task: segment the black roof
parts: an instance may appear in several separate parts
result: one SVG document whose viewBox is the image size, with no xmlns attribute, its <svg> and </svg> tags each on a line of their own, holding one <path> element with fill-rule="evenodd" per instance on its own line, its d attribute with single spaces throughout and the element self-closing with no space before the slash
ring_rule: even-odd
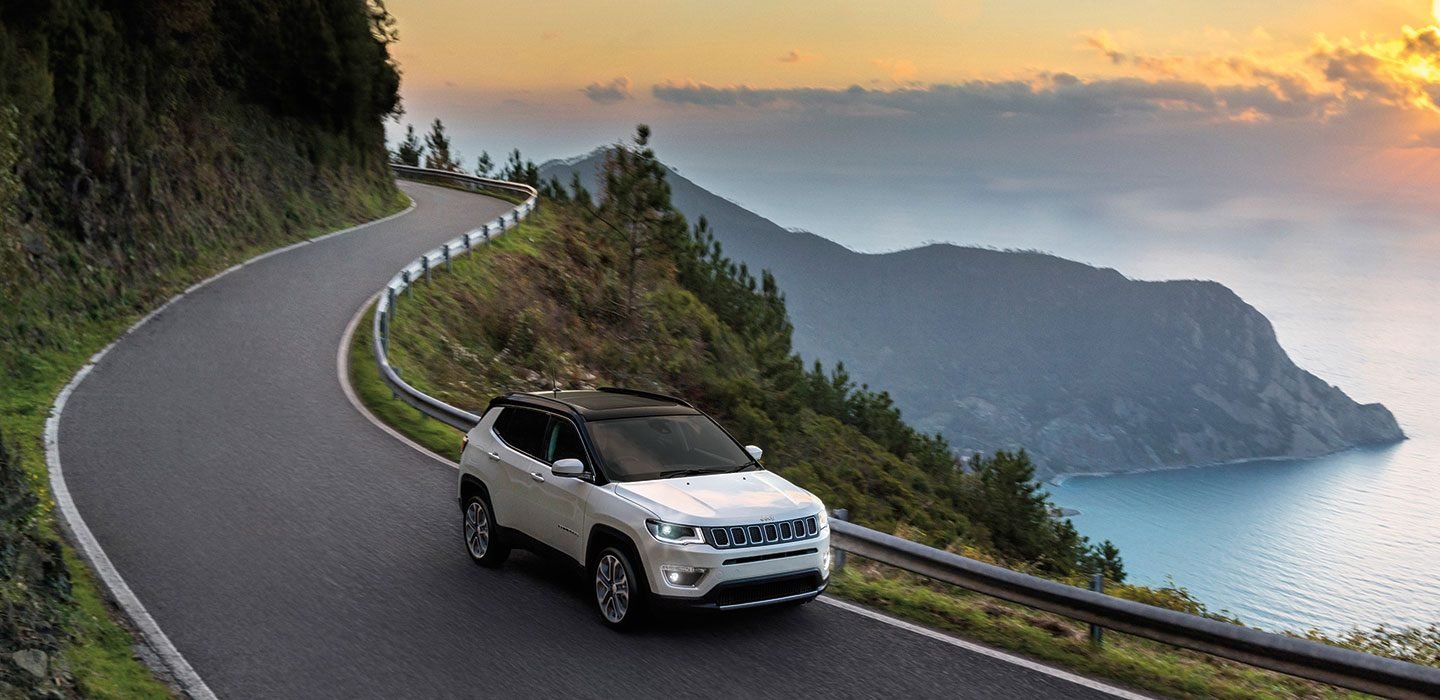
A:
<svg viewBox="0 0 1440 700">
<path fill-rule="evenodd" d="M 664 395 L 634 390 L 605 387 L 597 390 L 563 390 L 556 392 L 544 392 L 526 393 L 513 392 L 492 400 L 491 405 L 516 405 L 562 412 L 587 421 L 626 417 L 666 415 L 692 415 L 701 413 L 684 400 Z"/>
</svg>

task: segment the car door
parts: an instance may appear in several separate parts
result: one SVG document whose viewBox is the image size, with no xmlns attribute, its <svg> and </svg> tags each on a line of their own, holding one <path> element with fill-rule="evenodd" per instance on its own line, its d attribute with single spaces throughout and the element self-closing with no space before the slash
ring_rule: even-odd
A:
<svg viewBox="0 0 1440 700">
<path fill-rule="evenodd" d="M 582 538 L 587 490 L 594 487 L 589 478 L 579 477 L 555 476 L 548 466 L 558 460 L 570 458 L 578 459 L 585 463 L 588 471 L 593 474 L 592 461 L 586 451 L 574 423 L 563 417 L 552 415 L 547 426 L 542 447 L 546 465 L 543 471 L 544 478 L 534 490 L 536 507 L 533 515 L 540 521 L 535 536 L 546 544 L 579 561 L 582 555 Z"/>
<path fill-rule="evenodd" d="M 502 498 L 492 493 L 492 502 L 496 509 L 497 518 L 502 525 L 543 541 L 541 534 L 546 519 L 537 516 L 539 496 L 537 490 L 549 474 L 548 464 L 542 461 L 550 415 L 542 411 L 506 405 L 494 423 L 494 431 L 497 438 L 494 449 L 487 458 L 500 463 L 503 476 L 501 486 L 506 494 Z"/>
</svg>

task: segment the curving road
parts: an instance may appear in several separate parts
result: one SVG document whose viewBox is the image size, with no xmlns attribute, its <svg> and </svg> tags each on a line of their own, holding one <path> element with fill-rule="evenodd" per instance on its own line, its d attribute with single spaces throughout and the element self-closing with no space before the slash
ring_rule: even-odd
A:
<svg viewBox="0 0 1440 700">
<path fill-rule="evenodd" d="M 508 697 L 512 696 L 759 697 L 1102 697 L 1104 692 L 823 603 L 789 611 L 677 616 L 640 635 L 620 636 L 594 622 L 581 581 L 546 561 L 519 552 L 498 572 L 474 567 L 461 551 L 452 469 L 396 441 L 350 407 L 337 380 L 336 352 L 347 323 L 369 296 L 414 255 L 510 208 L 503 201 L 404 182 L 418 206 L 408 214 L 248 265 L 188 295 L 119 343 L 74 391 L 60 419 L 58 444 L 74 503 L 117 569 L 185 658 L 220 697 Z"/>
</svg>

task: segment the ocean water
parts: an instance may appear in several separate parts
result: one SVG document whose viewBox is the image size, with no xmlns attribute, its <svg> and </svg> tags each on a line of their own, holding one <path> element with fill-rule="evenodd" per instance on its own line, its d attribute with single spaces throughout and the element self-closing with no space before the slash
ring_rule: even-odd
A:
<svg viewBox="0 0 1440 700">
<path fill-rule="evenodd" d="M 1043 193 L 929 176 L 881 182 L 862 177 L 718 172 L 690 173 L 699 181 L 721 183 L 719 191 L 785 225 L 802 226 L 857 250 L 880 252 L 936 241 L 1039 250 L 1117 270 L 1136 279 L 1211 279 L 1229 286 L 1273 321 L 1280 342 L 1295 362 L 1362 402 L 1382 402 L 1394 412 L 1410 439 L 1394 446 L 1351 450 L 1312 460 L 1268 461 L 1124 475 L 1072 477 L 1048 486 L 1055 503 L 1081 511 L 1072 520 L 1083 535 L 1119 545 L 1132 581 L 1159 584 L 1171 579 L 1210 605 L 1263 628 L 1343 630 L 1351 626 L 1440 623 L 1440 216 L 1440 212 L 1309 194 L 1150 190 L 1108 193 L 1061 186 Z"/>
</svg>

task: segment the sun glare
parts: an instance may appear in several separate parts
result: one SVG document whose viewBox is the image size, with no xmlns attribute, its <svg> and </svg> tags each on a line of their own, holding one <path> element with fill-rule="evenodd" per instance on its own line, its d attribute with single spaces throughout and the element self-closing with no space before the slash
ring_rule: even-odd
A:
<svg viewBox="0 0 1440 700">
<path fill-rule="evenodd" d="M 1440 0 L 1434 0 L 1432 7 L 1432 17 L 1438 22 L 1440 22 Z"/>
</svg>

